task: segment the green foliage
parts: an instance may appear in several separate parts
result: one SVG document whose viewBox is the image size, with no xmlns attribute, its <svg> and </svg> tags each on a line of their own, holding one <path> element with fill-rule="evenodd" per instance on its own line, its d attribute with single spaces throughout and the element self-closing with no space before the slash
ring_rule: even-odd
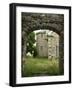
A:
<svg viewBox="0 0 73 90">
<path fill-rule="evenodd" d="M 33 32 L 29 34 L 27 38 L 27 49 L 26 53 L 30 52 L 32 55 L 34 50 L 35 36 L 35 33 Z"/>
<path fill-rule="evenodd" d="M 31 58 L 33 57 L 29 58 L 29 57 L 25 59 L 28 59 L 24 62 L 26 63 L 23 63 L 24 68 L 23 69 L 22 76 L 25 77 L 39 76 L 51 76 L 60 75 L 59 72 L 59 61 L 57 60 L 52 59 L 54 60 L 48 60 L 48 58 Z"/>
<path fill-rule="evenodd" d="M 38 55 L 37 50 L 35 45 L 34 48 L 33 57 L 36 57 Z"/>
</svg>

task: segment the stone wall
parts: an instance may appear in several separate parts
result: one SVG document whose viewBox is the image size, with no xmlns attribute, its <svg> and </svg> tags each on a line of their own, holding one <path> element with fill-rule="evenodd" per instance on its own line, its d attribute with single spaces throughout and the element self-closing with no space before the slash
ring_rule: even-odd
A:
<svg viewBox="0 0 73 90">
<path fill-rule="evenodd" d="M 38 57 L 48 57 L 48 41 L 45 39 L 47 38 L 46 33 L 42 32 L 38 33 L 36 35 L 36 44 L 38 55 Z"/>
</svg>

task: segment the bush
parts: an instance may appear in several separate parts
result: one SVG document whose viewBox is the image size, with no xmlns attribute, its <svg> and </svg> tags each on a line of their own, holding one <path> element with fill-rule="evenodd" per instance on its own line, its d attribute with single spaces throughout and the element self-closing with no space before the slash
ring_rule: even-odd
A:
<svg viewBox="0 0 73 90">
<path fill-rule="evenodd" d="M 38 53 L 37 54 L 37 50 L 35 46 L 34 48 L 33 57 L 36 57 Z"/>
</svg>

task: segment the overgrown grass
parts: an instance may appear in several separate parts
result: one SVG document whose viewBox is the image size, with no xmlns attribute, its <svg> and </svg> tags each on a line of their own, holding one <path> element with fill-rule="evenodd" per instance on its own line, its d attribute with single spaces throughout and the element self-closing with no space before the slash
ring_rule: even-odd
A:
<svg viewBox="0 0 73 90">
<path fill-rule="evenodd" d="M 59 61 L 54 59 L 53 60 L 49 60 L 46 58 L 28 58 L 30 57 L 26 58 L 26 60 L 23 64 L 22 71 L 22 77 L 26 77 L 39 76 L 54 76 L 52 75 L 56 76 L 54 75 L 59 75 Z"/>
</svg>

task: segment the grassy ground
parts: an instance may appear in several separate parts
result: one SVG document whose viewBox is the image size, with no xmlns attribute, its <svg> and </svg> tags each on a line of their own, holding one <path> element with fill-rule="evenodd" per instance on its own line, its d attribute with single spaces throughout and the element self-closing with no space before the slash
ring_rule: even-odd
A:
<svg viewBox="0 0 73 90">
<path fill-rule="evenodd" d="M 26 58 L 26 60 L 24 64 L 23 62 L 22 73 L 22 77 L 26 77 L 27 75 L 27 77 L 38 76 L 48 76 L 59 75 L 59 64 L 58 60 L 52 59 L 54 60 L 49 60 L 46 58 Z"/>
</svg>

